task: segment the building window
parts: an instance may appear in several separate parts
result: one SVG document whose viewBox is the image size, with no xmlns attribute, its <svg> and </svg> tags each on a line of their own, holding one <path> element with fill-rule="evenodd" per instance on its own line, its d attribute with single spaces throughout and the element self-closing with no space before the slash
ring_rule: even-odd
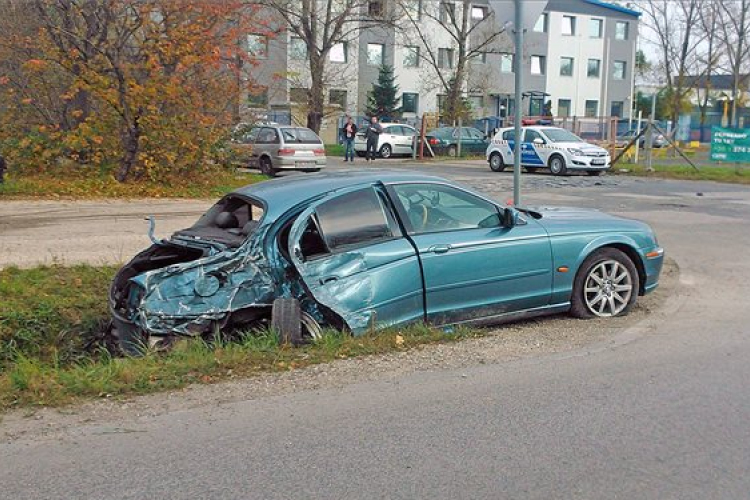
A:
<svg viewBox="0 0 750 500">
<path fill-rule="evenodd" d="M 570 57 L 561 57 L 560 70 L 560 76 L 573 76 L 574 66 L 574 58 Z"/>
<path fill-rule="evenodd" d="M 624 80 L 626 77 L 626 61 L 614 61 L 613 67 L 613 71 L 612 75 L 614 80 Z"/>
<path fill-rule="evenodd" d="M 487 62 L 487 52 L 482 51 L 477 53 L 473 56 L 475 60 L 477 63 L 486 64 Z"/>
<path fill-rule="evenodd" d="M 613 101 L 611 104 L 611 116 L 614 117 L 622 117 L 623 113 L 624 106 L 624 102 L 622 101 Z"/>
<path fill-rule="evenodd" d="M 437 97 L 438 110 L 441 115 L 444 111 L 447 103 L 447 95 L 443 94 L 438 94 Z"/>
<path fill-rule="evenodd" d="M 500 69 L 501 73 L 513 73 L 514 69 L 513 63 L 514 61 L 514 54 L 506 53 L 501 53 L 500 56 Z"/>
<path fill-rule="evenodd" d="M 267 58 L 268 52 L 268 37 L 261 35 L 251 34 L 247 36 L 248 51 L 249 55 L 255 58 L 259 59 L 263 59 Z"/>
<path fill-rule="evenodd" d="M 384 12 L 383 5 L 383 0 L 371 0 L 368 5 L 368 12 L 369 16 L 374 17 L 378 17 L 382 16 Z"/>
<path fill-rule="evenodd" d="M 305 42 L 303 39 L 296 37 L 292 37 L 290 41 L 289 51 L 290 59 L 293 60 L 305 60 L 307 57 L 307 47 Z"/>
<path fill-rule="evenodd" d="M 259 89 L 255 91 L 251 91 L 248 95 L 248 106 L 252 108 L 265 108 L 268 103 L 268 91 L 265 87 L 264 89 Z"/>
<path fill-rule="evenodd" d="M 589 38 L 602 38 L 603 34 L 603 19 L 595 19 L 591 18 L 589 22 Z"/>
<path fill-rule="evenodd" d="M 598 100 L 585 100 L 585 117 L 596 117 L 598 114 Z"/>
<path fill-rule="evenodd" d="M 452 23 L 455 18 L 455 4 L 451 2 L 441 2 L 439 8 L 439 22 L 443 24 L 447 24 Z"/>
<path fill-rule="evenodd" d="M 538 19 L 534 27 L 534 32 L 545 33 L 548 31 L 548 13 L 542 13 Z"/>
<path fill-rule="evenodd" d="M 337 63 L 346 63 L 348 60 L 348 47 L 347 42 L 342 42 L 332 46 L 329 55 L 329 61 Z"/>
<path fill-rule="evenodd" d="M 439 48 L 438 57 L 438 67 L 445 69 L 453 69 L 453 56 L 454 50 L 447 48 Z"/>
<path fill-rule="evenodd" d="M 407 113 L 418 113 L 418 109 L 419 93 L 412 93 L 404 92 L 401 97 L 402 101 L 402 112 Z"/>
<path fill-rule="evenodd" d="M 300 88 L 292 87 L 290 90 L 290 101 L 293 103 L 306 103 L 308 99 L 308 89 L 304 88 Z"/>
<path fill-rule="evenodd" d="M 600 73 L 601 61 L 598 59 L 589 59 L 588 61 L 587 76 L 591 78 L 600 78 Z"/>
<path fill-rule="evenodd" d="M 531 74 L 536 75 L 544 75 L 546 70 L 546 56 L 532 55 L 531 58 Z"/>
<path fill-rule="evenodd" d="M 558 99 L 558 108 L 557 113 L 559 117 L 571 117 L 571 99 Z"/>
<path fill-rule="evenodd" d="M 562 18 L 562 35 L 572 36 L 576 34 L 576 16 L 571 16 L 563 15 Z"/>
<path fill-rule="evenodd" d="M 483 20 L 487 15 L 487 10 L 485 7 L 477 6 L 473 6 L 471 9 L 471 16 L 472 20 L 479 21 Z"/>
<path fill-rule="evenodd" d="M 415 68 L 419 66 L 419 47 L 413 46 L 406 46 L 403 50 L 403 66 L 407 68 Z"/>
<path fill-rule="evenodd" d="M 615 40 L 627 40 L 629 36 L 629 23 L 624 21 L 617 21 L 615 25 Z"/>
<path fill-rule="evenodd" d="M 329 104 L 333 106 L 337 106 L 343 109 L 347 107 L 347 90 L 339 90 L 333 89 L 329 91 Z"/>
<path fill-rule="evenodd" d="M 469 100 L 471 105 L 472 110 L 476 111 L 481 110 L 483 110 L 484 106 L 484 96 L 478 95 L 480 96 L 470 96 Z"/>
<path fill-rule="evenodd" d="M 379 66 L 383 65 L 384 59 L 384 44 L 379 44 L 367 43 L 367 64 L 373 66 Z"/>
<path fill-rule="evenodd" d="M 405 0 L 403 4 L 403 8 L 407 15 L 409 19 L 414 20 L 419 20 L 421 16 L 421 0 Z"/>
</svg>

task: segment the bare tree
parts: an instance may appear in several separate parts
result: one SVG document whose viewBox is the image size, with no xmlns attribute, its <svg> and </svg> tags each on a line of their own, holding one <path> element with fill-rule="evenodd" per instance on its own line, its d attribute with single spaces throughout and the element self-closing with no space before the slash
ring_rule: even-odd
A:
<svg viewBox="0 0 750 500">
<path fill-rule="evenodd" d="M 699 58 L 703 70 L 697 75 L 695 87 L 696 95 L 700 112 L 700 141 L 705 141 L 704 132 L 707 116 L 707 111 L 710 104 L 713 86 L 712 81 L 713 75 L 721 61 L 721 52 L 718 47 L 719 43 L 719 24 L 723 23 L 720 5 L 720 0 L 706 0 L 699 10 L 701 28 L 704 34 L 704 43 L 701 48 Z"/>
<path fill-rule="evenodd" d="M 355 42 L 359 33 L 363 30 L 380 26 L 389 22 L 389 11 L 385 6 L 385 0 L 253 0 L 275 13 L 282 19 L 288 31 L 303 41 L 307 50 L 307 59 L 310 76 L 310 86 L 308 91 L 307 126 L 316 132 L 320 132 L 321 120 L 325 113 L 325 101 L 326 75 L 330 75 L 328 68 L 330 52 L 339 44 L 346 46 Z"/>
<path fill-rule="evenodd" d="M 652 41 L 659 50 L 661 66 L 666 80 L 666 92 L 669 99 L 669 114 L 674 124 L 685 105 L 686 99 L 691 91 L 688 77 L 698 66 L 697 50 L 703 39 L 703 33 L 700 27 L 700 13 L 703 0 L 646 0 L 643 4 L 646 25 L 650 32 Z"/>
<path fill-rule="evenodd" d="M 750 54 L 750 0 L 720 0 L 718 4 L 723 14 L 720 29 L 723 45 L 726 54 L 733 79 L 732 96 L 731 122 L 735 127 L 739 127 L 738 105 L 740 84 L 743 77 L 743 71 L 747 69 L 748 61 Z"/>
<path fill-rule="evenodd" d="M 500 43 L 504 30 L 495 25 L 494 11 L 484 6 L 476 5 L 470 0 L 449 1 L 445 0 L 423 0 L 419 10 L 420 2 L 413 0 L 399 0 L 399 7 L 403 20 L 401 27 L 404 38 L 419 47 L 419 57 L 430 69 L 435 82 L 446 95 L 443 116 L 449 121 L 453 121 L 467 112 L 465 91 L 470 71 L 470 63 L 474 59 L 487 57 L 487 54 L 500 52 Z M 446 37 L 450 47 L 441 47 L 440 37 Z"/>
</svg>

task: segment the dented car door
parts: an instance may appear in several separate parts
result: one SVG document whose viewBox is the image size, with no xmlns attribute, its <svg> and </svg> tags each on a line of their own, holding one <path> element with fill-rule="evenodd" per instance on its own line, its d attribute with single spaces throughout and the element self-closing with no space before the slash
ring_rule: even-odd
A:
<svg viewBox="0 0 750 500">
<path fill-rule="evenodd" d="M 354 333 L 363 333 L 369 329 L 404 322 L 422 320 L 424 316 L 424 305 L 421 272 L 415 249 L 402 233 L 384 191 L 378 186 L 339 191 L 312 205 L 300 215 L 291 228 L 288 249 L 292 262 L 302 278 L 309 292 L 317 302 L 337 313 Z"/>
</svg>

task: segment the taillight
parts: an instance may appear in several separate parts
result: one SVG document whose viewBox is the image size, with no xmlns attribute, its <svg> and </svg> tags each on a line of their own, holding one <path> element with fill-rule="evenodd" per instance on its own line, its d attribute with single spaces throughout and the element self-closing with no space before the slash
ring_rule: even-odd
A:
<svg viewBox="0 0 750 500">
<path fill-rule="evenodd" d="M 429 142 L 432 145 L 436 145 L 440 143 L 440 140 L 436 138 L 431 138 L 430 137 Z"/>
<path fill-rule="evenodd" d="M 293 156 L 295 153 L 295 149 L 291 148 L 282 148 L 278 150 L 278 156 Z"/>
<path fill-rule="evenodd" d="M 319 149 L 315 149 L 314 152 L 315 156 L 325 156 L 325 149 L 321 149 L 323 148 Z"/>
</svg>

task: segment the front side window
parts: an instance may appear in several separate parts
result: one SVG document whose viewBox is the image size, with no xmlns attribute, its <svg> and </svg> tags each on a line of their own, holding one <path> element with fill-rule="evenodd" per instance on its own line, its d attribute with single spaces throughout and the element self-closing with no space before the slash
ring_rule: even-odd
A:
<svg viewBox="0 0 750 500">
<path fill-rule="evenodd" d="M 574 59 L 571 57 L 561 57 L 560 70 L 560 76 L 573 76 L 574 64 Z"/>
<path fill-rule="evenodd" d="M 525 135 L 524 142 L 531 143 L 533 143 L 535 140 L 540 139 L 543 143 L 546 142 L 539 132 L 535 130 L 530 129 L 526 129 Z"/>
<path fill-rule="evenodd" d="M 420 234 L 491 227 L 497 224 L 498 209 L 495 205 L 474 195 L 450 186 L 435 184 L 406 184 L 394 186 L 394 190 L 408 218 L 413 234 Z"/>
<path fill-rule="evenodd" d="M 345 194 L 322 204 L 316 210 L 317 221 L 324 240 L 329 251 L 334 252 L 343 250 L 348 247 L 372 244 L 390 239 L 394 237 L 393 233 L 389 225 L 385 210 L 377 193 L 371 188 Z"/>
<path fill-rule="evenodd" d="M 383 65 L 384 59 L 384 44 L 367 43 L 367 61 L 368 65 L 375 66 L 379 66 Z"/>
</svg>

